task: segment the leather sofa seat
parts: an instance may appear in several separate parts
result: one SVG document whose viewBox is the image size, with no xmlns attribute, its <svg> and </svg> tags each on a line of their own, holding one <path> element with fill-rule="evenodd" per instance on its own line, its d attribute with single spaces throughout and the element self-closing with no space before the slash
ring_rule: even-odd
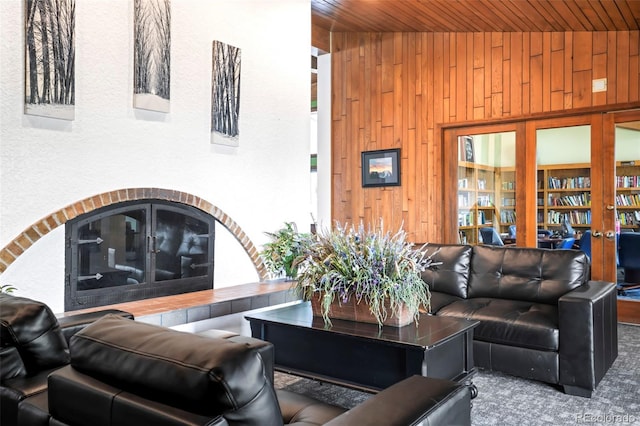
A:
<svg viewBox="0 0 640 426">
<path fill-rule="evenodd" d="M 450 316 L 475 320 L 479 320 L 480 324 L 474 329 L 474 339 L 494 343 L 510 345 L 541 350 L 558 351 L 559 341 L 558 318 L 556 306 L 520 301 L 486 298 L 475 298 L 457 301 L 443 307 L 438 311 L 438 315 Z"/>
</svg>

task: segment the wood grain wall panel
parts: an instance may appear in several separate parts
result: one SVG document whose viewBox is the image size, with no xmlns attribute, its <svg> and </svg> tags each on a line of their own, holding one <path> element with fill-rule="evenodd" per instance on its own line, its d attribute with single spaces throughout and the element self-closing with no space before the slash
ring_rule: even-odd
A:
<svg viewBox="0 0 640 426">
<path fill-rule="evenodd" d="M 573 107 L 572 90 L 573 92 L 573 79 L 572 75 L 573 71 L 573 38 L 571 33 L 565 32 L 564 35 L 564 62 L 563 71 L 565 88 L 564 105 L 564 109 L 568 110 Z"/>
<path fill-rule="evenodd" d="M 640 100 L 640 62 L 640 39 L 636 37 L 633 37 L 633 33 L 630 33 L 630 41 L 629 64 L 629 75 L 631 76 L 629 79 L 629 102 L 636 102 Z"/>
<path fill-rule="evenodd" d="M 505 72 L 507 78 L 510 86 L 509 90 L 510 106 L 509 110 L 505 110 L 505 113 L 517 116 L 522 115 L 522 99 L 523 81 L 524 77 L 523 72 L 523 63 L 522 63 L 524 51 L 523 46 L 523 38 L 522 33 L 512 33 L 510 37 L 510 60 L 507 68 Z"/>
<path fill-rule="evenodd" d="M 608 80 L 607 95 L 607 102 L 613 102 L 617 93 L 616 86 L 617 88 L 617 83 L 615 80 L 617 73 L 617 59 L 616 55 L 617 39 L 617 32 L 612 32 L 607 34 L 607 39 L 608 37 L 607 46 L 608 59 L 607 62 L 607 72 L 612 78 L 610 83 Z"/>
<path fill-rule="evenodd" d="M 442 240 L 444 221 L 456 219 L 443 217 L 443 154 L 439 126 L 449 122 L 460 123 L 517 117 L 556 111 L 640 102 L 640 31 L 625 32 L 481 33 L 333 33 L 332 59 L 333 177 L 332 215 L 338 221 L 377 223 L 381 217 L 388 229 L 403 226 L 416 242 Z M 401 147 L 402 185 L 398 187 L 361 188 L 360 155 L 362 151 Z M 603 93 L 592 93 L 592 78 L 608 78 L 608 91 Z"/>
<path fill-rule="evenodd" d="M 617 32 L 617 44 L 616 49 L 617 55 L 617 59 L 616 63 L 617 67 L 617 73 L 614 83 L 616 83 L 616 101 L 621 103 L 628 102 L 629 94 L 628 87 L 623 84 L 617 84 L 617 82 L 624 78 L 629 76 L 629 59 L 630 55 L 629 36 L 629 32 L 627 31 Z"/>
</svg>

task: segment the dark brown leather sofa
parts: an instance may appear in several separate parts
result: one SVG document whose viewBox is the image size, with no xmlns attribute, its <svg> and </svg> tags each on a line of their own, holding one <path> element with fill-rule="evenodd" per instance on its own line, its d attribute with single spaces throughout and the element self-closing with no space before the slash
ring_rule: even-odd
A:
<svg viewBox="0 0 640 426">
<path fill-rule="evenodd" d="M 428 244 L 425 249 L 439 265 L 423 273 L 423 279 L 431 286 L 431 314 L 477 320 L 481 322 L 474 330 L 474 360 L 476 366 L 562 386 L 567 394 L 590 397 L 618 355 L 617 332 L 617 308 L 616 289 L 613 283 L 590 280 L 590 265 L 588 257 L 582 251 L 507 247 Z"/>
<path fill-rule="evenodd" d="M 182 332 L 113 316 L 106 316 L 74 335 L 70 341 L 71 364 L 49 374 L 48 399 L 22 401 L 19 408 L 19 422 L 30 426 L 95 425 L 227 425 L 262 426 L 292 424 L 300 426 L 311 425 L 466 425 L 470 424 L 470 393 L 467 386 L 449 381 L 413 376 L 386 389 L 351 410 L 333 406 L 299 394 L 274 389 L 260 352 L 257 348 L 246 343 Z"/>
<path fill-rule="evenodd" d="M 46 396 L 47 378 L 51 372 L 68 364 L 70 360 L 68 342 L 71 336 L 92 322 L 106 314 L 118 315 L 133 319 L 133 314 L 117 310 L 103 310 L 91 313 L 73 315 L 57 318 L 45 304 L 27 298 L 17 297 L 7 294 L 0 294 L 0 425 L 11 426 L 17 423 L 19 402 L 29 398 L 41 398 Z"/>
</svg>

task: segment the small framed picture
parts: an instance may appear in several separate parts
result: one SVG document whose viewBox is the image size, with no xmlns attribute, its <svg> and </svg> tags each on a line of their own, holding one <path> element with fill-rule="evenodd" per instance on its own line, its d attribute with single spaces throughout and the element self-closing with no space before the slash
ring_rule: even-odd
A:
<svg viewBox="0 0 640 426">
<path fill-rule="evenodd" d="M 367 151 L 362 152 L 362 187 L 396 186 L 400 186 L 400 149 L 389 149 L 385 150 Z"/>
<path fill-rule="evenodd" d="M 459 136 L 459 161 L 474 162 L 474 142 L 472 136 Z"/>
</svg>

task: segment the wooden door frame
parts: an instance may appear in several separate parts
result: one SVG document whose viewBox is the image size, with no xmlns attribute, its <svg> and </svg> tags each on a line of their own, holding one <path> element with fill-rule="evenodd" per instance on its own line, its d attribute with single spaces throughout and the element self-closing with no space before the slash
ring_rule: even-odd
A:
<svg viewBox="0 0 640 426">
<path fill-rule="evenodd" d="M 457 218 L 458 206 L 457 202 L 458 178 L 458 137 L 474 134 L 480 134 L 499 133 L 515 131 L 520 124 L 515 122 L 510 122 L 506 123 L 496 123 L 490 124 L 470 125 L 463 127 L 452 127 L 442 128 L 443 154 L 443 193 L 445 197 L 443 208 L 443 243 L 454 244 L 458 242 L 458 222 Z M 518 136 L 516 131 L 516 144 Z"/>
</svg>

